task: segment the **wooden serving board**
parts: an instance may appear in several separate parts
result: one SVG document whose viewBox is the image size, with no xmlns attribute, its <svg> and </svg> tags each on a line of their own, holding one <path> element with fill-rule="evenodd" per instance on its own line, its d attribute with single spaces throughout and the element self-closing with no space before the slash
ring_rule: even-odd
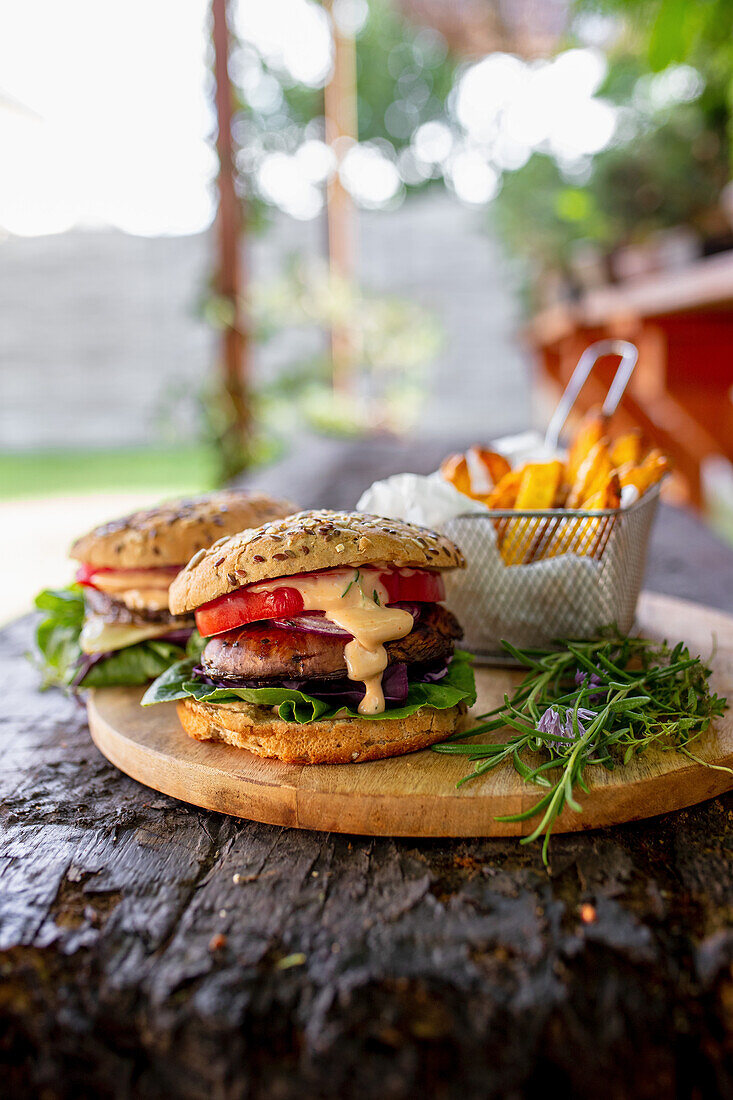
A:
<svg viewBox="0 0 733 1100">
<path fill-rule="evenodd" d="M 257 757 L 245 750 L 189 739 L 179 726 L 174 703 L 140 708 L 141 690 L 109 688 L 92 692 L 87 706 L 93 740 L 103 754 L 121 770 L 147 786 L 198 806 L 270 824 L 365 835 L 437 836 L 479 836 L 528 835 L 537 822 L 498 823 L 495 816 L 523 812 L 541 796 L 541 789 L 524 783 L 510 766 L 503 766 L 457 790 L 455 784 L 472 766 L 463 758 L 424 751 L 382 761 L 342 765 L 289 765 Z M 589 829 L 645 818 L 698 803 L 733 787 L 733 775 L 696 763 L 676 752 L 651 749 L 626 767 L 609 772 L 601 768 L 589 769 L 590 794 L 580 796 L 583 814 L 566 810 L 555 826 L 555 832 Z M 688 643 L 693 653 L 708 657 L 713 650 L 714 688 L 733 700 L 733 618 L 693 603 L 646 593 L 639 602 L 639 631 L 645 635 Z M 694 747 L 695 755 L 715 765 L 733 766 L 733 717 L 729 711 Z M 476 714 L 496 706 L 521 677 L 521 672 L 478 668 Z"/>
</svg>

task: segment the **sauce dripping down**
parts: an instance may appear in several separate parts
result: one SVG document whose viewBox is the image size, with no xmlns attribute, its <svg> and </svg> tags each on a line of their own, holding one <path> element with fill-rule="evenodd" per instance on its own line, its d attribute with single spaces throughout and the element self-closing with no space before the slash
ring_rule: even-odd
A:
<svg viewBox="0 0 733 1100">
<path fill-rule="evenodd" d="M 403 609 L 387 607 L 388 594 L 376 570 L 339 569 L 331 572 L 291 578 L 285 577 L 252 585 L 251 590 L 260 594 L 286 585 L 301 593 L 304 611 L 323 611 L 325 617 L 353 637 L 344 649 L 348 678 L 364 684 L 365 695 L 358 707 L 359 714 L 370 715 L 382 713 L 386 707 L 382 687 L 382 675 L 387 665 L 385 643 L 405 637 L 413 628 L 413 616 Z"/>
</svg>

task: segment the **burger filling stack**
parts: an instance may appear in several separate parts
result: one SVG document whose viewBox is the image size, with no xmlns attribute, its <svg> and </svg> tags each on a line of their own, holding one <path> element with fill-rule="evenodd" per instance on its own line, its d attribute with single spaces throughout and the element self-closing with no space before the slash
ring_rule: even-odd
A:
<svg viewBox="0 0 733 1100">
<path fill-rule="evenodd" d="M 74 688 L 145 684 L 182 657 L 196 628 L 192 613 L 176 614 L 169 610 L 169 587 L 191 555 L 225 536 L 289 514 L 293 505 L 264 496 L 231 490 L 174 502 L 126 516 L 98 527 L 74 542 L 70 556 L 79 562 L 75 585 L 60 591 L 45 590 L 36 598 L 36 606 L 47 614 L 37 631 L 37 645 L 43 661 L 46 683 Z"/>
<path fill-rule="evenodd" d="M 440 602 L 445 598 L 444 572 L 465 566 L 461 552 L 445 537 L 414 525 L 358 513 L 304 512 L 237 535 L 196 554 L 170 586 L 170 610 L 175 616 L 193 616 L 204 643 L 201 653 L 173 666 L 148 689 L 143 704 L 177 699 L 183 728 L 195 739 L 225 742 L 267 756 L 300 763 L 364 761 L 393 755 L 429 745 L 454 731 L 476 695 L 468 656 L 453 647 L 463 633 L 456 619 Z"/>
</svg>

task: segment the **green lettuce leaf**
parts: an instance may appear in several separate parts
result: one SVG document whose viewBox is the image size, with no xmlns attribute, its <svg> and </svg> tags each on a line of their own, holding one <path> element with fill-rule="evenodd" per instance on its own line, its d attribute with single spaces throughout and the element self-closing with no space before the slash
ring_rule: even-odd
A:
<svg viewBox="0 0 733 1100">
<path fill-rule="evenodd" d="M 36 597 L 35 606 L 46 615 L 36 629 L 36 644 L 42 676 L 42 688 L 56 686 L 68 689 L 72 686 L 83 654 L 79 644 L 85 613 L 82 585 L 74 584 L 63 590 L 44 590 Z M 78 687 L 132 686 L 145 684 L 157 677 L 172 664 L 180 660 L 184 653 L 183 647 L 158 639 L 151 639 L 119 650 L 92 665 Z M 203 642 L 195 633 L 189 641 L 187 651 L 193 654 L 200 653 Z"/>
<path fill-rule="evenodd" d="M 40 665 L 43 677 L 42 687 L 57 686 L 68 687 L 72 682 L 81 653 L 79 638 L 84 618 L 85 609 L 81 585 L 75 584 L 68 588 L 60 590 L 45 590 L 39 593 L 35 600 L 35 607 L 46 614 L 36 628 L 36 645 L 40 658 Z"/>
<path fill-rule="evenodd" d="M 180 659 L 183 650 L 181 646 L 159 640 L 149 640 L 116 651 L 92 666 L 84 677 L 79 686 L 83 688 L 114 686 L 133 686 L 145 684 L 154 679 Z"/>
<path fill-rule="evenodd" d="M 193 678 L 193 669 L 198 662 L 198 658 L 187 658 L 170 667 L 149 687 L 142 700 L 144 706 L 188 698 L 211 703 L 228 703 L 242 701 L 252 704 L 272 707 L 277 706 L 279 715 L 285 721 L 306 724 L 321 718 L 332 718 L 338 715 L 376 720 L 406 718 L 425 706 L 446 710 L 462 701 L 469 707 L 475 702 L 476 692 L 470 654 L 457 649 L 445 677 L 437 683 L 409 683 L 407 701 L 399 707 L 392 707 L 377 715 L 364 716 L 349 708 L 339 707 L 300 691 L 282 688 L 218 688 Z"/>
<path fill-rule="evenodd" d="M 186 658 L 195 658 L 199 662 L 208 638 L 203 638 L 195 628 L 192 632 L 186 645 Z"/>
</svg>

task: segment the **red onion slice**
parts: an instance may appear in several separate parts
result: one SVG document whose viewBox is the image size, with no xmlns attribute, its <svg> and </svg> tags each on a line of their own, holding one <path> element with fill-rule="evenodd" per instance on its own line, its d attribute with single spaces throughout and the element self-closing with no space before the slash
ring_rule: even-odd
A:
<svg viewBox="0 0 733 1100">
<path fill-rule="evenodd" d="M 274 626 L 284 629 L 300 632 L 341 637 L 349 640 L 353 636 L 325 617 L 324 612 L 316 611 L 285 619 L 275 619 L 271 620 Z M 408 610 L 416 621 L 421 615 L 421 606 L 415 603 L 405 602 L 399 602 L 388 606 Z"/>
<path fill-rule="evenodd" d="M 316 612 L 287 619 L 276 619 L 272 620 L 274 626 L 284 629 L 300 632 L 341 637 L 345 639 L 351 639 L 352 635 L 345 631 L 340 627 L 326 618 L 322 612 Z"/>
<path fill-rule="evenodd" d="M 275 619 L 271 620 L 274 626 L 284 629 L 300 632 L 341 637 L 349 640 L 353 636 L 325 617 L 324 612 L 316 611 L 285 619 Z M 410 612 L 414 619 L 419 619 L 421 612 L 420 604 L 402 602 L 388 605 L 392 607 L 397 607 Z"/>
</svg>

